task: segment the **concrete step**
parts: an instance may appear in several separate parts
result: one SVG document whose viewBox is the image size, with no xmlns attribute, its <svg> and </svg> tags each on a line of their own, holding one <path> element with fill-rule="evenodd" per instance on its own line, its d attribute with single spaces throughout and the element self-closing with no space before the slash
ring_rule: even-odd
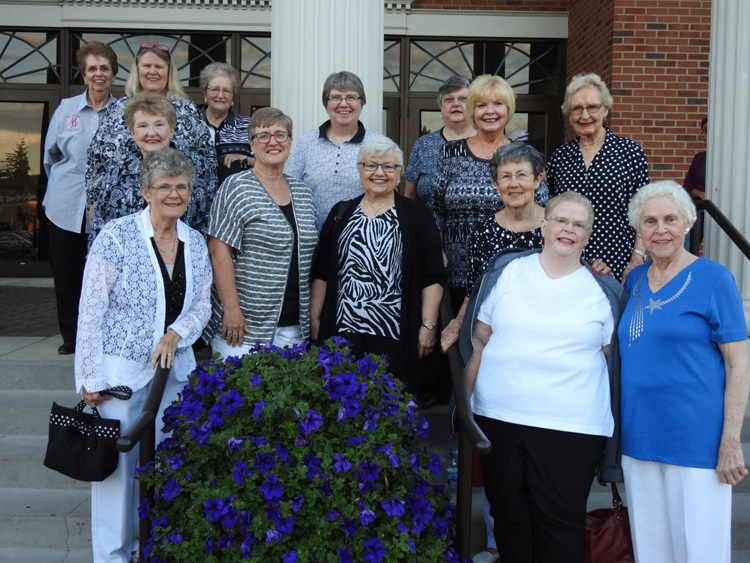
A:
<svg viewBox="0 0 750 563">
<path fill-rule="evenodd" d="M 4 390 L 60 390 L 75 391 L 73 356 L 60 356 L 55 353 L 55 357 L 51 357 L 44 359 L 38 359 L 36 353 L 33 361 L 10 357 L 19 354 L 15 353 L 3 356 L 0 364 L 0 387 Z"/>
<path fill-rule="evenodd" d="M 89 483 L 74 480 L 48 468 L 43 465 L 47 442 L 47 436 L 35 436 L 15 435 L 13 436 L 0 436 L 0 490 L 7 488 L 65 489 L 90 489 Z"/>
<path fill-rule="evenodd" d="M 80 395 L 69 389 L 67 390 L 16 390 L 0 391 L 0 431 L 6 435 L 47 435 L 50 412 L 53 402 L 57 402 L 59 405 L 72 408 L 80 401 Z"/>
<path fill-rule="evenodd" d="M 2 489 L 0 493 L 0 544 L 3 548 L 57 550 L 59 554 L 71 550 L 90 550 L 91 544 L 90 525 L 90 490 L 52 490 L 20 489 Z M 57 562 L 61 560 L 58 554 Z"/>
<path fill-rule="evenodd" d="M 92 554 L 91 549 L 75 549 L 71 550 L 59 549 L 42 549 L 8 548 L 0 547 L 0 563 L 91 563 L 92 559 Z"/>
</svg>

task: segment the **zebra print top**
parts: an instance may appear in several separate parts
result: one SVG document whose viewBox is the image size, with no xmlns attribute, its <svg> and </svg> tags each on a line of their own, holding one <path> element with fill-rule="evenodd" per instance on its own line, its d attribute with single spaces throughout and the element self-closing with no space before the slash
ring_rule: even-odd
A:
<svg viewBox="0 0 750 563">
<path fill-rule="evenodd" d="M 339 249 L 338 274 L 339 284 L 337 296 L 336 323 L 337 331 L 388 337 L 396 340 L 400 339 L 401 298 L 403 245 L 395 207 L 374 218 L 367 217 L 358 205 L 338 240 Z"/>
</svg>

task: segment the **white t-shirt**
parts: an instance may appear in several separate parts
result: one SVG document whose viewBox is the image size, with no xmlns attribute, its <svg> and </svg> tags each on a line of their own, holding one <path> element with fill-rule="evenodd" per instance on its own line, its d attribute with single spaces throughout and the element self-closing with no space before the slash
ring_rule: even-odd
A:
<svg viewBox="0 0 750 563">
<path fill-rule="evenodd" d="M 610 343 L 614 324 L 609 301 L 595 280 L 583 267 L 562 278 L 550 279 L 540 264 L 539 253 L 514 260 L 509 264 L 479 311 L 478 319 L 492 327 L 492 333 L 483 352 L 474 393 L 471 399 L 473 412 L 486 417 L 522 425 L 593 435 L 612 436 L 614 426 L 611 410 L 609 381 L 606 360 L 601 348 Z"/>
</svg>

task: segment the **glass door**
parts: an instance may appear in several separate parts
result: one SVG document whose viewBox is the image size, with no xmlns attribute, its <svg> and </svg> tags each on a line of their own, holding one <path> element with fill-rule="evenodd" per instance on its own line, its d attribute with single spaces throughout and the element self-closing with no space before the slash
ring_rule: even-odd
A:
<svg viewBox="0 0 750 563">
<path fill-rule="evenodd" d="M 46 189 L 47 179 L 42 165 L 44 140 L 50 116 L 57 105 L 58 93 L 45 91 L 24 91 L 22 96 L 12 90 L 1 90 L 0 95 L 0 276 L 49 276 L 50 272 L 47 263 L 47 222 L 41 205 Z"/>
</svg>

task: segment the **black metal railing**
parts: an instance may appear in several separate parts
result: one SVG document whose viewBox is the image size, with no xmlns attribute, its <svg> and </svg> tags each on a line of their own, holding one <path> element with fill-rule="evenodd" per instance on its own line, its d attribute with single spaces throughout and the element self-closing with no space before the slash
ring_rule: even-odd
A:
<svg viewBox="0 0 750 563">
<path fill-rule="evenodd" d="M 711 200 L 700 200 L 694 202 L 699 214 L 696 224 L 702 224 L 702 219 L 701 212 L 708 213 L 711 217 L 743 254 L 750 260 L 750 243 L 743 235 L 729 220 Z M 703 233 L 703 228 L 692 228 L 690 235 L 690 250 L 693 254 L 698 255 Z"/>
<path fill-rule="evenodd" d="M 470 405 L 468 389 L 465 381 L 463 364 L 456 343 L 446 352 L 450 369 L 452 387 L 457 409 L 459 438 L 459 446 L 457 496 L 456 539 L 458 555 L 463 560 L 469 559 L 471 542 L 472 494 L 472 472 L 473 450 L 476 449 L 481 456 L 490 452 L 492 446 L 475 421 Z M 446 288 L 441 304 L 440 313 L 444 326 L 454 317 L 450 301 L 449 293 Z"/>
<path fill-rule="evenodd" d="M 120 437 L 117 442 L 117 449 L 122 452 L 129 452 L 140 443 L 139 456 L 139 465 L 143 466 L 154 461 L 155 457 L 155 429 L 156 419 L 162 399 L 168 376 L 170 370 L 161 367 L 157 367 L 145 402 L 140 415 L 136 420 Z M 150 531 L 151 519 L 147 516 L 139 520 L 139 561 L 146 561 L 144 551 Z M 140 481 L 140 502 L 147 498 L 153 502 L 153 489 Z"/>
</svg>

